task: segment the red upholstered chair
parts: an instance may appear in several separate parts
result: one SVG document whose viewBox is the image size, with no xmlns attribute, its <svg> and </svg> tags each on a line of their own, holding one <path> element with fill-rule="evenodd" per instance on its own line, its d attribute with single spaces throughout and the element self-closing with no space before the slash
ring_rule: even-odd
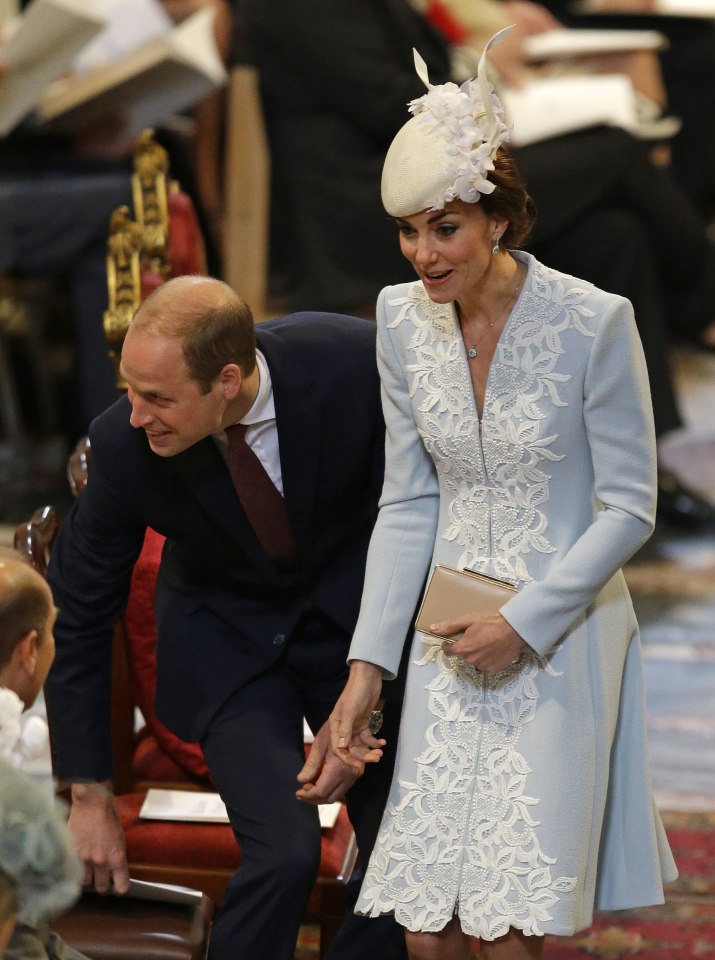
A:
<svg viewBox="0 0 715 960">
<path fill-rule="evenodd" d="M 170 177 L 167 151 L 155 141 L 153 130 L 147 129 L 138 137 L 133 154 L 132 190 L 135 221 L 131 219 L 128 208 L 120 208 L 113 219 L 108 242 L 107 277 L 110 306 L 104 319 L 110 354 L 117 362 L 127 326 L 136 307 L 147 295 L 172 276 L 206 272 L 205 248 L 197 216 L 191 200 Z M 138 781 L 183 782 L 192 777 L 197 786 L 208 786 L 208 772 L 198 747 L 182 744 L 153 715 L 153 695 L 155 680 L 153 590 L 163 539 L 148 530 L 144 551 L 134 573 L 130 601 L 126 615 L 130 621 L 129 637 L 137 639 L 128 653 L 131 670 L 127 673 L 123 664 L 115 664 L 128 678 L 132 703 L 138 706 L 147 721 L 131 753 L 128 748 L 115 758 L 115 787 L 121 791 L 133 788 Z M 69 459 L 66 471 L 73 495 L 78 495 L 87 483 L 91 452 L 89 438 L 81 437 Z M 115 638 L 115 645 L 124 645 L 125 630 Z M 117 371 L 118 390 L 126 388 Z"/>
<path fill-rule="evenodd" d="M 240 863 L 241 855 L 229 825 L 185 823 L 147 820 L 138 817 L 146 793 L 140 792 L 117 797 L 116 808 L 126 832 L 127 853 L 132 877 L 159 882 L 181 884 L 202 890 L 217 904 L 221 902 L 228 880 Z M 324 832 L 319 875 L 308 905 L 308 915 L 318 923 L 320 932 L 320 958 L 324 956 L 344 918 L 346 910 L 345 885 L 355 866 L 355 849 L 353 831 L 344 805 L 335 826 Z"/>
<path fill-rule="evenodd" d="M 133 570 L 129 598 L 122 621 L 122 629 L 128 668 L 129 694 L 133 705 L 141 712 L 145 725 L 137 734 L 131 754 L 132 787 L 146 788 L 152 785 L 167 785 L 173 783 L 181 787 L 193 786 L 198 789 L 213 789 L 205 761 L 199 745 L 182 741 L 160 722 L 154 711 L 156 680 L 156 623 L 154 607 L 154 594 L 157 574 L 165 538 L 153 530 L 147 529 L 141 554 Z"/>
<path fill-rule="evenodd" d="M 138 879 L 187 885 L 202 890 L 217 904 L 221 902 L 228 880 L 240 863 L 240 850 L 228 825 L 167 822 L 141 819 L 138 814 L 149 786 L 160 786 L 183 789 L 212 789 L 204 759 L 199 746 L 182 741 L 169 731 L 153 713 L 156 678 L 155 645 L 156 626 L 153 602 L 155 582 L 164 539 L 153 530 L 147 530 L 143 550 L 133 572 L 129 599 L 119 635 L 126 648 L 128 690 L 122 694 L 113 683 L 113 700 L 120 701 L 128 695 L 133 706 L 138 706 L 147 724 L 135 737 L 129 729 L 123 736 L 115 734 L 115 768 L 131 771 L 132 784 L 124 784 L 116 802 L 117 811 L 125 829 L 126 846 L 131 875 Z M 319 922 L 321 957 L 325 952 L 346 914 L 345 885 L 354 868 L 356 853 L 353 831 L 344 805 L 334 827 L 323 832 L 319 877 L 311 896 L 309 912 Z"/>
</svg>

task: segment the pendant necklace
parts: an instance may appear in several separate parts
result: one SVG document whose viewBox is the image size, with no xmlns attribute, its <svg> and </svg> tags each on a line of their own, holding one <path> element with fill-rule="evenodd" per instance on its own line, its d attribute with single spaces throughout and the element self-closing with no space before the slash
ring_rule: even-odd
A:
<svg viewBox="0 0 715 960">
<path fill-rule="evenodd" d="M 471 359 L 477 358 L 477 348 L 489 331 L 501 317 L 509 305 L 515 301 L 521 288 L 521 281 L 510 294 L 493 320 L 489 324 L 477 341 L 471 344 L 467 350 L 467 356 Z"/>
</svg>

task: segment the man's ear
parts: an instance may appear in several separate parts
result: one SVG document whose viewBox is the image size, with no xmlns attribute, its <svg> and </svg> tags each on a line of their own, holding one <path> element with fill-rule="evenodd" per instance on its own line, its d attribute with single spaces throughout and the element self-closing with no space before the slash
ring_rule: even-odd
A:
<svg viewBox="0 0 715 960">
<path fill-rule="evenodd" d="M 219 375 L 220 384 L 223 390 L 224 396 L 227 401 L 234 400 L 239 394 L 243 378 L 241 370 L 237 364 L 229 363 L 224 366 Z"/>
<path fill-rule="evenodd" d="M 34 628 L 26 633 L 17 644 L 13 655 L 19 668 L 29 677 L 34 675 L 37 663 L 37 650 L 39 638 L 38 630 Z"/>
</svg>

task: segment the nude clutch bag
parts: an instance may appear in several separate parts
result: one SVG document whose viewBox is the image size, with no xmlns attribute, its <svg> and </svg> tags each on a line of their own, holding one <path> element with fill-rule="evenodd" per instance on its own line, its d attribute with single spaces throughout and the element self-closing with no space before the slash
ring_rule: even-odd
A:
<svg viewBox="0 0 715 960">
<path fill-rule="evenodd" d="M 464 614 L 473 612 L 488 613 L 496 612 L 519 591 L 513 585 L 489 576 L 468 570 L 460 570 L 442 565 L 436 565 L 429 580 L 415 623 L 417 631 L 432 636 L 438 636 L 429 631 L 430 624 L 454 619 Z M 449 638 L 439 637 L 451 641 L 459 638 L 455 636 Z"/>
</svg>

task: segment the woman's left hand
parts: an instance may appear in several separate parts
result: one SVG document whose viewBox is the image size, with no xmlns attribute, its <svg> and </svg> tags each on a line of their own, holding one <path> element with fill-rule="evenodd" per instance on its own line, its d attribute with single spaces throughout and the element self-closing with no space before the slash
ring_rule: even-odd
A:
<svg viewBox="0 0 715 960">
<path fill-rule="evenodd" d="M 449 637 L 459 636 L 455 641 L 445 641 L 442 648 L 446 655 L 460 657 L 480 671 L 491 674 L 497 673 L 518 660 L 525 647 L 524 640 L 503 617 L 500 613 L 475 613 L 464 615 L 453 620 L 430 625 L 430 630 L 437 635 Z"/>
</svg>

